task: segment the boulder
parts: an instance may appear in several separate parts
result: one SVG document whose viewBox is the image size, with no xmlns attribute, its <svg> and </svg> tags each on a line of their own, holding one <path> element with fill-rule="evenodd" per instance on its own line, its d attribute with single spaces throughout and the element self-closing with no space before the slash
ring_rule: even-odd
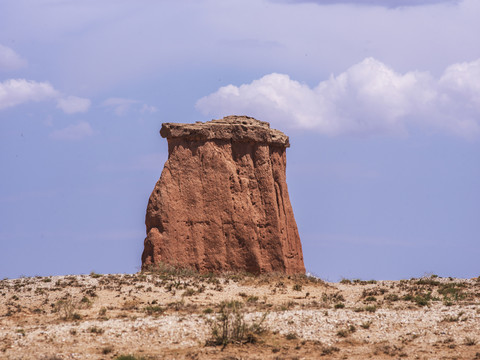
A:
<svg viewBox="0 0 480 360">
<path fill-rule="evenodd" d="M 164 123 L 159 134 L 168 140 L 168 157 L 161 175 L 149 199 L 146 216 L 147 235 L 142 256 L 142 268 L 146 269 L 160 263 L 164 263 L 182 267 L 189 267 L 201 272 L 244 271 L 256 274 L 271 272 L 291 274 L 305 272 L 301 244 L 286 184 L 286 149 L 289 145 L 289 138 L 280 131 L 271 129 L 269 123 L 245 116 L 228 116 L 222 119 L 192 124 Z"/>
</svg>

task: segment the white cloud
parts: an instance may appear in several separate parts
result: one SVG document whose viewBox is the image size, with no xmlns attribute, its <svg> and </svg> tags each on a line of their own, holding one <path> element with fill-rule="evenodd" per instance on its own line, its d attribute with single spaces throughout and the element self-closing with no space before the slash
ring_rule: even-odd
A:
<svg viewBox="0 0 480 360">
<path fill-rule="evenodd" d="M 13 50 L 11 48 L 4 46 L 0 44 L 0 71 L 4 70 L 8 71 L 9 70 L 15 70 L 26 66 L 28 62 L 24 59 Z"/>
<path fill-rule="evenodd" d="M 141 102 L 137 100 L 130 99 L 124 98 L 109 98 L 103 102 L 102 105 L 108 108 L 113 110 L 116 115 L 120 116 L 124 115 L 131 110 L 138 111 L 142 113 L 149 113 L 151 114 L 156 112 L 159 110 L 154 106 L 146 104 L 141 104 Z"/>
<path fill-rule="evenodd" d="M 18 105 L 26 102 L 33 101 L 38 102 L 58 97 L 58 92 L 47 82 L 40 82 L 30 81 L 23 79 L 10 79 L 0 83 L 0 109 L 2 109 Z"/>
<path fill-rule="evenodd" d="M 39 82 L 23 79 L 10 79 L 0 83 L 0 110 L 30 102 L 37 102 L 57 99 L 57 108 L 62 109 L 65 113 L 70 114 L 78 112 L 86 112 L 89 108 L 91 103 L 89 99 L 72 96 L 65 97 L 48 82 Z"/>
<path fill-rule="evenodd" d="M 67 96 L 69 97 L 59 98 L 57 102 L 57 108 L 62 109 L 65 113 L 70 114 L 81 112 L 86 112 L 90 108 L 91 102 L 89 99 L 72 96 Z"/>
<path fill-rule="evenodd" d="M 427 69 L 436 75 L 449 64 L 478 57 L 477 34 L 480 33 L 480 22 L 477 15 L 480 10 L 480 0 L 466 0 L 458 2 L 458 6 L 446 6 L 456 1 L 442 0 L 315 0 L 319 3 L 333 2 L 345 4 L 338 6 L 319 6 L 312 3 L 297 5 L 255 0 L 231 0 L 226 7 L 221 0 L 197 1 L 155 1 L 141 7 L 130 1 L 52 1 L 46 6 L 41 2 L 29 2 L 27 7 L 22 1 L 9 2 L 8 11 L 3 11 L 2 38 L 22 38 L 22 56 L 32 56 L 39 67 L 52 72 L 48 79 L 61 78 L 66 87 L 73 88 L 85 83 L 95 93 L 107 93 L 113 88 L 126 88 L 150 79 L 152 74 L 160 76 L 177 74 L 177 83 L 187 86 L 196 76 L 179 76 L 192 66 L 190 59 L 195 58 L 197 66 L 208 64 L 214 70 L 210 82 L 228 76 L 220 69 L 232 69 L 227 72 L 230 79 L 250 71 L 256 74 L 264 72 L 274 64 L 275 70 L 289 74 L 296 79 L 307 79 L 313 75 L 321 79 L 328 75 L 324 71 L 339 73 L 365 56 L 373 56 L 404 72 L 412 68 Z M 27 43 L 42 44 L 42 52 L 35 47 L 27 47 Z M 402 9 L 392 10 L 388 8 L 407 4 L 413 5 Z M 354 3 L 375 4 L 380 6 L 352 6 Z M 247 49 L 254 52 L 255 56 L 244 56 Z M 432 6 L 412 6 L 427 3 L 439 3 Z M 18 23 L 27 23 L 31 26 L 18 27 Z M 168 32 L 169 36 L 157 36 Z"/>
<path fill-rule="evenodd" d="M 94 132 L 89 123 L 85 122 L 80 122 L 79 124 L 73 125 L 68 126 L 62 129 L 53 131 L 50 135 L 50 137 L 56 140 L 80 140 L 87 137 L 92 136 Z"/>
<path fill-rule="evenodd" d="M 452 94 L 456 93 L 462 97 L 467 99 L 477 105 L 480 105 L 480 59 L 469 63 L 459 63 L 448 66 L 440 80 L 440 86 L 447 92 Z"/>
<path fill-rule="evenodd" d="M 408 127 L 415 126 L 439 129 L 467 137 L 474 137 L 480 135 L 480 59 L 471 63 L 455 64 L 446 69 L 440 79 L 436 79 L 426 72 L 409 72 L 402 74 L 396 72 L 384 64 L 372 58 L 367 58 L 337 76 L 331 75 L 329 79 L 321 82 L 314 88 L 291 79 L 286 75 L 274 73 L 240 86 L 228 85 L 209 95 L 198 100 L 196 107 L 203 113 L 219 117 L 231 114 L 244 114 L 254 116 L 260 119 L 293 127 L 315 130 L 323 134 L 334 135 L 349 133 L 368 135 L 382 133 L 406 134 Z"/>
</svg>

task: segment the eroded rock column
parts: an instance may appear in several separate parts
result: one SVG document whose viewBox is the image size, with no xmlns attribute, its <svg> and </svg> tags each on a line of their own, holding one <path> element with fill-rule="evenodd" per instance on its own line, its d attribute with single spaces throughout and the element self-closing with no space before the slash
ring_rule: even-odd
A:
<svg viewBox="0 0 480 360">
<path fill-rule="evenodd" d="M 222 119 L 203 123 L 187 124 L 164 123 L 160 134 L 168 141 L 169 156 L 161 175 L 149 199 L 146 217 L 147 234 L 142 260 L 142 269 L 160 262 L 181 266 L 190 267 L 202 272 L 245 271 L 253 273 L 278 272 L 290 274 L 305 272 L 301 244 L 286 184 L 286 148 L 290 146 L 288 137 L 280 131 L 271 129 L 268 123 L 244 116 L 229 116 Z"/>
</svg>

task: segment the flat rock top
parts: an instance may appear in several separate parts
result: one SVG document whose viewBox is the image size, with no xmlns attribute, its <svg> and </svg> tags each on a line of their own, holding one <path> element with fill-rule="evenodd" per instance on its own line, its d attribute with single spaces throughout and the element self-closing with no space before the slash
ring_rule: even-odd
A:
<svg viewBox="0 0 480 360">
<path fill-rule="evenodd" d="M 163 123 L 160 133 L 162 137 L 170 139 L 175 138 L 183 138 L 187 140 L 211 140 L 215 139 L 224 140 L 231 140 L 241 142 L 248 142 L 263 143 L 286 147 L 290 146 L 288 136 L 278 130 L 270 128 L 270 123 L 257 120 L 251 117 L 231 115 L 220 119 L 203 122 L 199 121 L 193 124 L 181 123 Z"/>
</svg>

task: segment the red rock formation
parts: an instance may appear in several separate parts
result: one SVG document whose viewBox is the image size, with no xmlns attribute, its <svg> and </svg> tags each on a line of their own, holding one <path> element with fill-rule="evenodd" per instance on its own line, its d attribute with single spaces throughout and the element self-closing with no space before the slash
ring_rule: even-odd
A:
<svg viewBox="0 0 480 360">
<path fill-rule="evenodd" d="M 286 148 L 290 146 L 288 137 L 280 131 L 271 129 L 268 123 L 244 116 L 229 116 L 222 119 L 203 123 L 187 124 L 164 123 L 159 133 L 168 140 L 169 155 L 161 175 L 149 199 L 146 217 L 147 236 L 145 240 L 142 258 L 142 269 L 160 262 L 194 268 L 200 272 L 245 271 L 253 273 L 278 272 L 290 274 L 305 272 L 301 244 L 288 193 L 286 181 Z"/>
</svg>

